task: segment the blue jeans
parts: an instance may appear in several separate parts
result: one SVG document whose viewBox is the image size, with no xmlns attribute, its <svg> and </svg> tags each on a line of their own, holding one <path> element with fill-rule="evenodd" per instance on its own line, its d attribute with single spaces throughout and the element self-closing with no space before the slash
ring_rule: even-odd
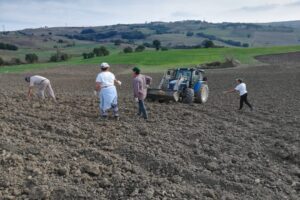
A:
<svg viewBox="0 0 300 200">
<path fill-rule="evenodd" d="M 138 114 L 141 115 L 142 114 L 144 119 L 148 119 L 148 115 L 145 107 L 144 100 L 140 100 L 138 101 L 139 107 L 139 109 Z"/>
</svg>

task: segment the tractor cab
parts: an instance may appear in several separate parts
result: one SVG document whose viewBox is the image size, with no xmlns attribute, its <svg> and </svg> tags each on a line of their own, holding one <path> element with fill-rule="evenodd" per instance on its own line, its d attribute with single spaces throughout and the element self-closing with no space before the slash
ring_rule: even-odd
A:
<svg viewBox="0 0 300 200">
<path fill-rule="evenodd" d="M 147 97 L 153 100 L 157 99 L 161 100 L 162 99 L 173 100 L 177 101 L 182 100 L 183 102 L 190 103 L 195 99 L 196 103 L 197 102 L 203 103 L 207 101 L 208 93 L 208 88 L 206 80 L 208 80 L 203 76 L 204 70 L 196 68 L 179 68 L 175 69 L 170 69 L 166 72 L 161 81 L 157 89 L 151 88 L 148 91 L 148 95 Z"/>
<path fill-rule="evenodd" d="M 173 90 L 183 90 L 186 88 L 193 88 L 199 81 L 203 80 L 203 75 L 204 71 L 202 70 L 197 69 L 193 68 L 179 68 L 175 70 L 168 70 L 168 74 L 170 75 L 169 80 L 169 85 L 168 89 Z M 178 87 L 174 87 L 176 86 L 177 83 L 178 85 Z"/>
</svg>

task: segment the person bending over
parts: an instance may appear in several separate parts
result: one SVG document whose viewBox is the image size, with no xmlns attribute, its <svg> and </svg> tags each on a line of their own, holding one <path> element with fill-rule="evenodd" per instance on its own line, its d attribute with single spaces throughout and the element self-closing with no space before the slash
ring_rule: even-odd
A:
<svg viewBox="0 0 300 200">
<path fill-rule="evenodd" d="M 42 76 L 36 75 L 32 76 L 27 76 L 25 77 L 25 81 L 29 83 L 28 93 L 27 96 L 28 100 L 31 100 L 34 86 L 36 86 L 38 89 L 37 96 L 42 99 L 45 99 L 45 92 L 47 92 L 50 97 L 56 102 L 56 98 L 50 82 L 48 79 Z"/>
</svg>

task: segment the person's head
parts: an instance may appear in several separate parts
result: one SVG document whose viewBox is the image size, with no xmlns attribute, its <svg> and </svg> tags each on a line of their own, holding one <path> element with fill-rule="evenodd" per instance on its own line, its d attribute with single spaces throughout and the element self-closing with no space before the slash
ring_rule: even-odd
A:
<svg viewBox="0 0 300 200">
<path fill-rule="evenodd" d="M 240 84 L 241 83 L 244 81 L 240 78 L 238 78 L 237 77 L 236 82 Z"/>
<path fill-rule="evenodd" d="M 100 64 L 101 71 L 107 71 L 110 67 L 110 65 L 108 63 L 104 62 Z"/>
<path fill-rule="evenodd" d="M 133 72 L 133 76 L 138 76 L 139 75 L 141 71 L 138 67 L 134 67 L 132 70 Z"/>
<path fill-rule="evenodd" d="M 25 75 L 25 80 L 26 82 L 30 82 L 30 77 L 32 76 L 27 75 L 26 77 Z"/>
</svg>

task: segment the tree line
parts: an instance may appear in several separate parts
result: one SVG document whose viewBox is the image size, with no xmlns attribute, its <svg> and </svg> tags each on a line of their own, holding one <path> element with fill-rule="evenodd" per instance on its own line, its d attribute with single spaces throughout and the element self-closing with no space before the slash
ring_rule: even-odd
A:
<svg viewBox="0 0 300 200">
<path fill-rule="evenodd" d="M 12 65 L 27 64 L 37 63 L 39 60 L 39 58 L 37 54 L 33 53 L 28 53 L 30 54 L 26 54 L 24 60 L 25 60 L 25 64 L 20 58 L 11 58 L 11 60 L 10 61 L 6 61 L 0 57 L 0 66 L 8 65 Z M 67 61 L 71 57 L 69 54 L 58 51 L 56 53 L 50 56 L 49 61 L 50 62 L 56 62 Z"/>
<path fill-rule="evenodd" d="M 18 47 L 15 45 L 4 43 L 0 43 L 0 49 L 7 50 L 13 50 L 14 51 L 18 50 Z"/>
<path fill-rule="evenodd" d="M 141 44 L 139 45 L 134 48 L 131 46 L 127 46 L 123 48 L 123 53 L 144 52 L 143 51 L 147 48 L 155 48 L 157 51 L 160 50 L 164 51 L 169 50 L 165 47 L 162 47 L 161 43 L 159 40 L 155 40 L 151 43 L 153 44 L 147 43 Z M 86 52 L 82 53 L 83 60 L 84 59 L 88 59 L 96 57 L 106 56 L 110 55 L 110 51 L 104 46 L 100 46 L 99 48 L 94 48 L 93 51 L 90 52 Z M 117 46 L 119 46 L 120 45 L 122 41 L 121 40 L 117 40 L 113 43 Z"/>
<path fill-rule="evenodd" d="M 207 34 L 200 32 L 201 33 L 197 33 L 196 36 L 205 38 L 209 40 L 214 40 L 219 41 L 232 46 L 243 47 L 249 47 L 249 44 L 247 43 L 242 43 L 238 41 L 230 40 L 226 40 L 218 37 L 214 35 Z"/>
</svg>

